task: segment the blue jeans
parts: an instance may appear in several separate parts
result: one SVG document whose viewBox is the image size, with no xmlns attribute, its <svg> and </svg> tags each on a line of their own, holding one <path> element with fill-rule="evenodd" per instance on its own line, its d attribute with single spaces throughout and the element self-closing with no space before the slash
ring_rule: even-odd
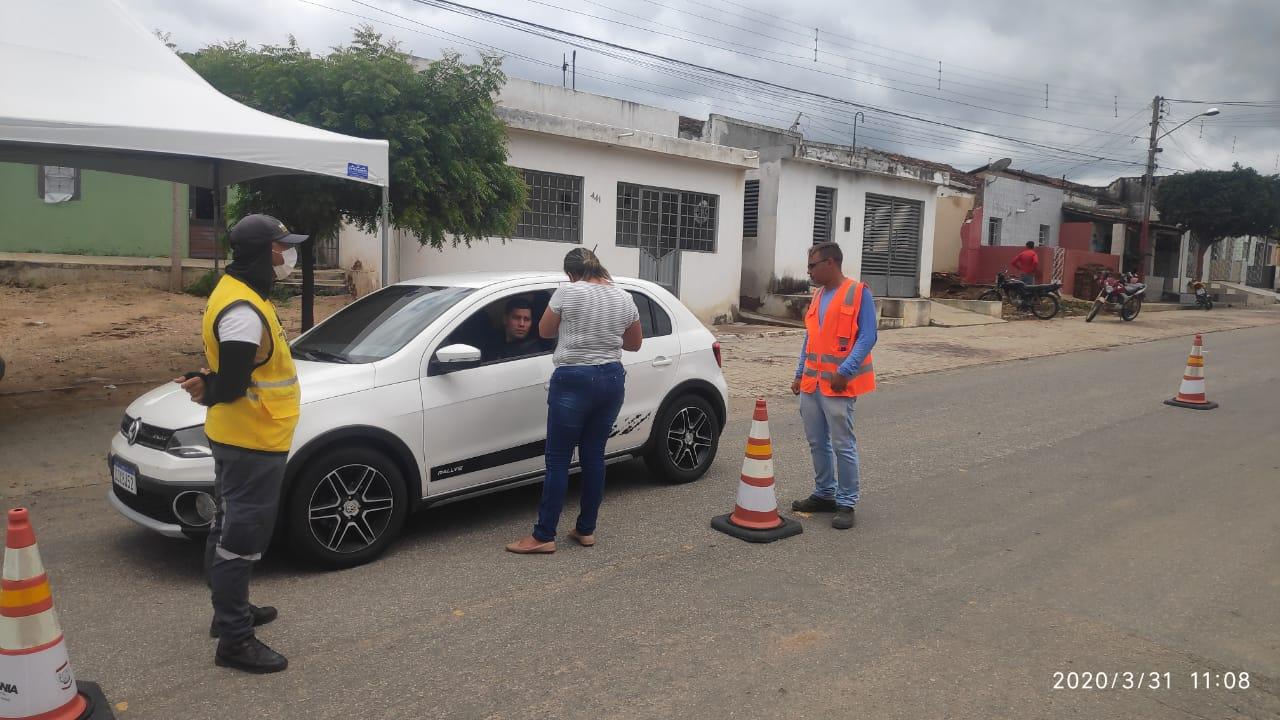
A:
<svg viewBox="0 0 1280 720">
<path fill-rule="evenodd" d="M 594 366 L 564 366 L 556 369 L 551 379 L 548 400 L 547 438 L 545 456 L 546 472 L 539 509 L 539 518 L 532 535 L 544 543 L 554 539 L 565 498 L 573 449 L 578 448 L 582 477 L 581 508 L 575 528 L 583 535 L 593 534 L 603 496 L 605 477 L 605 447 L 623 403 L 626 373 L 620 362 Z"/>
<path fill-rule="evenodd" d="M 810 447 L 815 473 L 815 497 L 834 499 L 840 507 L 855 507 L 860 496 L 858 449 L 853 427 L 855 398 L 826 396 L 819 392 L 800 394 L 800 410 L 807 439 Z"/>
</svg>

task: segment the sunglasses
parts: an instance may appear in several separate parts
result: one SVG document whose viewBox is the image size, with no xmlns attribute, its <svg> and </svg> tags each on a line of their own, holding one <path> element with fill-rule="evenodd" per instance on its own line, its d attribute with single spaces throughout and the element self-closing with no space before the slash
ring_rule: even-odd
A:
<svg viewBox="0 0 1280 720">
<path fill-rule="evenodd" d="M 807 266 L 808 270 L 812 270 L 817 266 L 830 259 L 831 258 L 826 258 L 821 260 L 813 262 L 808 263 Z"/>
</svg>

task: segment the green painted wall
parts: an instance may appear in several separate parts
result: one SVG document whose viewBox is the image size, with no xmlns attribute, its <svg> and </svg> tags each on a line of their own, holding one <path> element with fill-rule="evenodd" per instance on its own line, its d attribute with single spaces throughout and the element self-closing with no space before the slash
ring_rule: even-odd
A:
<svg viewBox="0 0 1280 720">
<path fill-rule="evenodd" d="M 173 219 L 173 186 L 170 182 L 92 171 L 82 171 L 80 199 L 47 205 L 37 193 L 37 165 L 0 163 L 0 252 L 24 252 L 151 257 L 167 257 L 170 251 Z M 180 218 L 186 219 L 188 201 L 186 185 L 179 192 Z M 184 220 L 179 228 L 181 246 L 186 256 L 188 228 Z"/>
</svg>

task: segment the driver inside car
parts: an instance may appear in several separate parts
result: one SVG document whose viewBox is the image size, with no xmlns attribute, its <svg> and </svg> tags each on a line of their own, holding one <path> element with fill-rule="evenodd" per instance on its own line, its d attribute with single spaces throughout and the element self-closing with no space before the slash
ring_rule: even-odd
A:
<svg viewBox="0 0 1280 720">
<path fill-rule="evenodd" d="M 508 301 L 504 308 L 502 327 L 503 339 L 497 350 L 498 359 L 508 359 L 537 354 L 547 350 L 547 345 L 539 336 L 534 326 L 533 309 L 532 303 L 526 298 L 519 296 Z"/>
</svg>

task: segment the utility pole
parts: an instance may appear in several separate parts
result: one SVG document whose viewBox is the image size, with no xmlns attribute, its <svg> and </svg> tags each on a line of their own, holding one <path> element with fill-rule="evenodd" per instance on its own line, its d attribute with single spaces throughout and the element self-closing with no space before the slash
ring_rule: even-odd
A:
<svg viewBox="0 0 1280 720">
<path fill-rule="evenodd" d="M 1143 275 L 1141 264 L 1148 246 L 1149 224 L 1149 219 L 1151 208 L 1151 198 L 1157 148 L 1157 135 L 1163 98 L 1155 95 L 1152 105 L 1152 115 L 1146 169 L 1143 186 L 1143 200 L 1139 248 L 1139 275 Z"/>
</svg>

